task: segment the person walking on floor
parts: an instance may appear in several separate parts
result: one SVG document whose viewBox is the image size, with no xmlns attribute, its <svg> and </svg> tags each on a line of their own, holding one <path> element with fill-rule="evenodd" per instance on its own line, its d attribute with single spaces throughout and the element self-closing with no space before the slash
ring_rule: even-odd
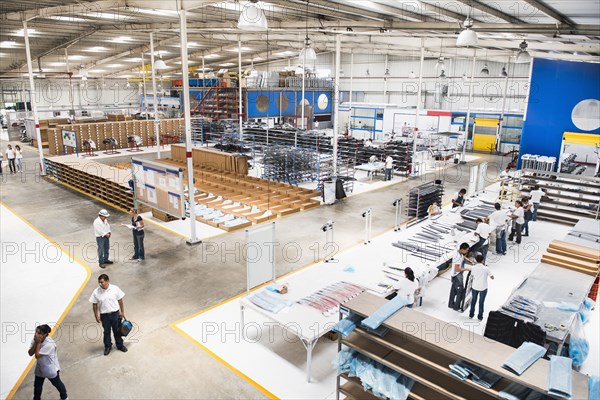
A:
<svg viewBox="0 0 600 400">
<path fill-rule="evenodd" d="M 545 193 L 539 186 L 536 186 L 533 191 L 530 192 L 530 200 L 533 205 L 532 216 L 532 221 L 537 221 L 537 214 L 541 201 L 542 198 Z"/>
<path fill-rule="evenodd" d="M 12 174 L 16 173 L 15 160 L 15 152 L 12 147 L 9 143 L 5 152 L 8 162 L 10 173 Z"/>
<path fill-rule="evenodd" d="M 93 310 L 96 321 L 102 324 L 103 329 L 104 355 L 108 355 L 112 349 L 111 332 L 113 333 L 117 349 L 123 352 L 129 351 L 125 346 L 119 330 L 120 326 L 120 321 L 125 318 L 123 299 L 125 295 L 123 291 L 117 286 L 109 283 L 109 277 L 105 274 L 101 274 L 98 278 L 99 287 L 94 290 L 89 300 L 93 305 Z"/>
<path fill-rule="evenodd" d="M 144 222 L 142 217 L 138 214 L 138 210 L 134 208 L 130 209 L 131 223 L 130 227 L 131 227 L 133 235 L 134 250 L 134 254 L 132 260 L 142 261 L 145 259 L 144 238 L 145 235 L 144 230 Z"/>
<path fill-rule="evenodd" d="M 107 264 L 113 264 L 113 261 L 108 260 L 109 255 L 111 231 L 110 226 L 108 222 L 108 218 L 110 215 L 106 209 L 101 209 L 99 213 L 93 224 L 97 244 L 98 248 L 98 254 L 99 264 L 100 268 L 105 268 Z"/>
<path fill-rule="evenodd" d="M 466 193 L 467 193 L 466 189 L 462 188 L 452 200 L 452 208 L 455 208 L 464 206 L 465 198 Z"/>
<path fill-rule="evenodd" d="M 462 243 L 459 248 L 452 256 L 451 265 L 452 270 L 451 287 L 449 298 L 448 307 L 453 309 L 456 311 L 460 311 L 464 297 L 465 292 L 464 287 L 463 272 L 471 270 L 468 268 L 464 268 L 465 261 L 470 263 L 472 262 L 464 257 L 468 252 L 470 247 L 468 243 Z"/>
<path fill-rule="evenodd" d="M 19 145 L 16 145 L 14 150 L 15 154 L 16 164 L 16 168 L 17 172 L 23 172 L 22 169 L 22 164 L 23 156 L 22 151 Z"/>
<path fill-rule="evenodd" d="M 385 176 L 384 181 L 388 181 L 392 180 L 393 170 L 393 158 L 389 155 L 388 155 L 385 161 Z"/>
<path fill-rule="evenodd" d="M 479 302 L 478 315 L 477 317 L 479 321 L 483 321 L 484 305 L 485 299 L 487 295 L 488 283 L 488 277 L 494 280 L 494 276 L 491 273 L 488 267 L 483 264 L 485 258 L 479 254 L 475 257 L 476 263 L 471 269 L 471 273 L 473 278 L 471 291 L 472 295 L 472 298 L 470 307 L 469 318 L 474 318 L 475 307 L 478 300 Z"/>
<path fill-rule="evenodd" d="M 64 400 L 68 399 L 66 387 L 60 378 L 60 367 L 57 355 L 57 347 L 55 341 L 49 336 L 51 329 L 47 324 L 36 326 L 35 334 L 28 352 L 29 356 L 35 356 L 37 361 L 34 374 L 35 375 L 34 384 L 34 400 L 40 400 L 45 379 L 49 379 L 52 384 L 58 391 L 60 395 L 60 399 Z"/>
<path fill-rule="evenodd" d="M 495 210 L 489 217 L 490 224 L 491 228 L 495 230 L 496 244 L 496 254 L 501 255 L 506 255 L 507 247 L 506 235 L 506 231 L 507 213 L 501 209 L 501 203 L 494 203 Z"/>
<path fill-rule="evenodd" d="M 529 198 L 525 197 L 523 197 L 521 201 L 522 201 L 523 208 L 524 214 L 524 223 L 521 229 L 522 233 L 525 233 L 521 236 L 529 236 L 529 223 L 532 219 L 533 214 L 532 209 L 532 205 L 529 201 Z"/>
<path fill-rule="evenodd" d="M 515 209 L 510 216 L 513 221 L 511 232 L 508 239 L 510 241 L 512 241 L 516 234 L 516 243 L 519 244 L 521 243 L 521 230 L 523 225 L 525 221 L 524 216 L 524 212 L 521 201 L 517 200 L 515 203 Z"/>
</svg>

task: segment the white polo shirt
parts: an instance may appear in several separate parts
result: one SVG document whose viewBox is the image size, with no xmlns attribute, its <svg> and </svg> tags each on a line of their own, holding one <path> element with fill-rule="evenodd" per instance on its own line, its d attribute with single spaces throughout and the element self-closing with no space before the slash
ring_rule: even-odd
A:
<svg viewBox="0 0 600 400">
<path fill-rule="evenodd" d="M 502 210 L 497 210 L 495 211 L 489 216 L 490 224 L 492 228 L 496 228 L 499 226 L 505 226 L 507 218 L 507 214 L 506 211 L 501 209 Z"/>
<path fill-rule="evenodd" d="M 525 221 L 524 216 L 524 211 L 523 207 L 520 207 L 513 211 L 513 215 L 517 216 L 516 221 L 517 224 L 524 224 Z"/>
<path fill-rule="evenodd" d="M 534 203 L 540 203 L 541 201 L 541 199 L 544 194 L 544 192 L 540 189 L 538 189 L 530 192 L 531 202 Z"/>
<path fill-rule="evenodd" d="M 486 222 L 482 222 L 477 225 L 477 227 L 475 231 L 479 236 L 479 237 L 487 240 L 489 236 L 492 229 L 489 224 L 485 223 Z"/>
<path fill-rule="evenodd" d="M 38 358 L 37 361 L 35 371 L 35 376 L 46 378 L 55 378 L 60 367 L 57 355 L 56 344 L 54 340 L 48 335 L 40 345 L 39 353 L 42 357 Z M 31 344 L 33 347 L 33 340 Z"/>
<path fill-rule="evenodd" d="M 459 252 L 461 251 L 457 250 L 453 253 L 451 265 L 452 271 L 452 276 L 457 276 L 460 272 L 455 271 L 455 267 L 454 267 L 457 263 L 462 269 L 463 260 L 464 262 L 464 256 Z"/>
<path fill-rule="evenodd" d="M 107 219 L 106 218 L 103 222 L 100 217 L 99 215 L 94 221 L 93 225 L 96 238 L 97 237 L 102 237 L 111 232 L 110 226 Z"/>
<path fill-rule="evenodd" d="M 125 296 L 124 292 L 117 286 L 110 283 L 108 289 L 102 289 L 101 287 L 97 287 L 92 294 L 89 300 L 92 303 L 98 305 L 100 314 L 106 314 L 121 310 L 117 301 L 120 300 Z"/>
<path fill-rule="evenodd" d="M 391 169 L 393 166 L 393 158 L 390 156 L 389 156 L 386 158 L 385 165 L 387 169 Z"/>
<path fill-rule="evenodd" d="M 397 296 L 399 296 L 407 299 L 410 305 L 414 303 L 414 295 L 419 286 L 418 282 L 416 278 L 413 282 L 406 278 L 400 278 L 394 285 L 394 287 L 397 291 Z"/>
<path fill-rule="evenodd" d="M 478 291 L 482 291 L 488 289 L 488 278 L 492 275 L 488 267 L 482 264 L 478 263 L 471 267 L 471 274 L 473 278 L 472 285 L 472 289 Z"/>
</svg>

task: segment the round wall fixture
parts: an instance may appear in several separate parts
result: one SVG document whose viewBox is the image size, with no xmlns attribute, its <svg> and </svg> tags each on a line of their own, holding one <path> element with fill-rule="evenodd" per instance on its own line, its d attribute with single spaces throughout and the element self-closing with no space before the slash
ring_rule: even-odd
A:
<svg viewBox="0 0 600 400">
<path fill-rule="evenodd" d="M 588 99 L 580 101 L 573 109 L 571 117 L 574 125 L 579 129 L 586 131 L 592 131 L 600 128 L 600 101 L 595 99 Z"/>
<path fill-rule="evenodd" d="M 304 99 L 300 101 L 300 105 L 306 106 L 310 105 L 309 101 L 305 98 Z"/>
<path fill-rule="evenodd" d="M 288 108 L 289 104 L 289 101 L 287 96 L 283 93 L 282 93 L 278 96 L 277 101 L 277 106 L 278 110 L 283 111 L 284 111 Z"/>
<path fill-rule="evenodd" d="M 322 95 L 319 95 L 317 104 L 319 109 L 320 110 L 324 110 L 326 109 L 329 102 L 328 97 L 324 94 L 320 94 Z"/>
<path fill-rule="evenodd" d="M 259 112 L 265 112 L 268 110 L 269 106 L 269 100 L 267 96 L 268 95 L 261 94 L 256 98 L 255 103 L 256 107 Z"/>
</svg>

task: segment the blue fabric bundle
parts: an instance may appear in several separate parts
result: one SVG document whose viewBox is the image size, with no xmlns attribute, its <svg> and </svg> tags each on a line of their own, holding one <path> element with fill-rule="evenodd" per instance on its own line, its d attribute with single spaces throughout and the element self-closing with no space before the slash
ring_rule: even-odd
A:
<svg viewBox="0 0 600 400">
<path fill-rule="evenodd" d="M 362 321 L 361 324 L 363 326 L 374 330 L 378 328 L 382 323 L 399 310 L 405 306 L 409 304 L 408 299 L 403 296 L 397 296 L 391 300 L 381 307 L 370 316 Z"/>
<path fill-rule="evenodd" d="M 337 332 L 344 337 L 348 336 L 349 334 L 353 332 L 357 325 L 363 318 L 355 314 L 353 314 L 339 321 L 332 329 L 332 331 Z"/>
<path fill-rule="evenodd" d="M 270 312 L 277 313 L 293 304 L 291 301 L 284 299 L 273 293 L 268 291 L 263 290 L 258 292 L 247 297 L 248 300 L 257 306 Z"/>
<path fill-rule="evenodd" d="M 460 361 L 449 366 L 451 374 L 452 374 L 463 381 L 470 377 L 474 383 L 487 388 L 490 388 L 502 378 L 499 375 L 480 367 L 474 365 L 465 361 Z"/>
<path fill-rule="evenodd" d="M 589 392 L 588 398 L 591 399 L 600 399 L 600 378 L 597 376 L 589 376 L 588 383 L 588 394 Z"/>
<path fill-rule="evenodd" d="M 536 361 L 546 353 L 546 349 L 542 346 L 529 342 L 524 342 L 521 346 L 506 359 L 502 365 L 502 367 L 518 375 L 520 375 Z"/>
<path fill-rule="evenodd" d="M 548 380 L 548 387 L 547 389 L 549 394 L 561 397 L 572 398 L 572 361 L 569 357 L 551 356 L 550 359 L 549 375 Z"/>
<path fill-rule="evenodd" d="M 596 302 L 588 297 L 586 297 L 583 303 L 585 308 L 589 310 L 590 310 L 594 307 L 595 303 Z"/>
</svg>

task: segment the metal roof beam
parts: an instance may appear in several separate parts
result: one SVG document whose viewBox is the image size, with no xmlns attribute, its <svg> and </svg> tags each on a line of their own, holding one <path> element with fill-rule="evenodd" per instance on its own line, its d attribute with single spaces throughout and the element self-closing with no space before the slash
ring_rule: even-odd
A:
<svg viewBox="0 0 600 400">
<path fill-rule="evenodd" d="M 60 6 L 48 7 L 20 12 L 13 12 L 0 15 L 0 20 L 28 21 L 37 18 L 45 18 L 58 15 L 72 15 L 76 14 L 91 15 L 107 10 L 126 7 L 126 0 L 99 0 L 101 1 L 89 2 L 83 2 L 72 4 L 68 4 Z"/>
<path fill-rule="evenodd" d="M 484 13 L 502 20 L 511 23 L 527 23 L 516 16 L 508 14 L 502 11 L 483 3 L 479 1 L 471 0 L 458 0 L 459 2 L 464 4 L 470 7 L 476 8 Z M 484 17 L 484 21 L 489 18 Z"/>
<path fill-rule="evenodd" d="M 555 10 L 547 5 L 541 1 L 537 0 L 524 0 L 525 2 L 534 7 L 540 11 L 561 23 L 572 27 L 576 25 L 573 20 Z"/>
</svg>

